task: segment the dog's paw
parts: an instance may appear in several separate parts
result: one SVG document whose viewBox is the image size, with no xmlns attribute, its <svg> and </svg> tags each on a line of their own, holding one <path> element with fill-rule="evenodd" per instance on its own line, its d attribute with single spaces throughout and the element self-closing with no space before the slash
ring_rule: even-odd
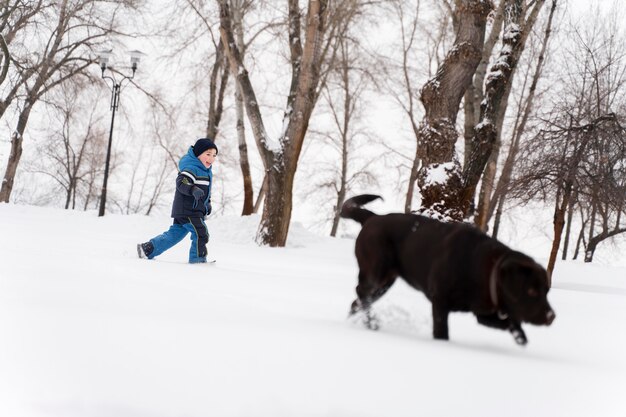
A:
<svg viewBox="0 0 626 417">
<path fill-rule="evenodd" d="M 511 332 L 513 336 L 516 343 L 521 346 L 525 346 L 526 345 L 528 341 L 524 332 L 520 329 L 515 329 L 511 331 Z"/>
<path fill-rule="evenodd" d="M 364 327 L 371 330 L 378 330 L 380 327 L 380 322 L 378 318 L 370 312 L 368 312 L 361 310 L 353 312 L 351 311 L 348 319 L 351 324 L 361 327 Z"/>
<path fill-rule="evenodd" d="M 370 314 L 366 315 L 365 324 L 366 327 L 371 330 L 375 330 L 375 331 L 380 329 L 380 321 L 377 317 Z"/>
</svg>

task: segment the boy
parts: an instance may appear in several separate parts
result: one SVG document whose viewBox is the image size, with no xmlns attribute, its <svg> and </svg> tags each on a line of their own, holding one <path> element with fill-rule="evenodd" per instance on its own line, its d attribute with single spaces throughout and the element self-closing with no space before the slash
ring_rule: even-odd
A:
<svg viewBox="0 0 626 417">
<path fill-rule="evenodd" d="M 189 263 L 207 263 L 207 245 L 209 238 L 207 227 L 203 218 L 211 213 L 212 165 L 216 158 L 218 149 L 214 142 L 207 138 L 202 138 L 197 140 L 179 162 L 179 173 L 176 180 L 176 190 L 171 215 L 174 219 L 171 227 L 165 232 L 151 239 L 147 242 L 138 244 L 137 249 L 140 258 L 152 259 L 174 246 L 190 232 L 192 242 L 189 254 Z"/>
</svg>

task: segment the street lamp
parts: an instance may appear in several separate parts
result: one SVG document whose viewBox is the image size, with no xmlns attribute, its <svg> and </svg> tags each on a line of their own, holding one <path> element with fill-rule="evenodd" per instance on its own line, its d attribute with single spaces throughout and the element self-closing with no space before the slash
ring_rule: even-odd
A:
<svg viewBox="0 0 626 417">
<path fill-rule="evenodd" d="M 111 87 L 111 109 L 112 113 L 106 159 L 104 177 L 99 208 L 99 217 L 104 216 L 105 212 L 107 189 L 107 185 L 109 172 L 113 130 L 114 125 L 115 113 L 118 107 L 119 103 L 120 88 L 124 81 L 133 79 L 139 62 L 141 58 L 142 53 L 136 50 L 130 52 L 130 59 L 132 74 L 129 76 L 124 76 L 118 82 L 115 78 L 115 73 L 110 68 L 108 63 L 113 50 L 102 50 L 98 56 L 98 60 L 102 74 L 102 78 L 106 81 L 110 80 L 112 84 Z M 108 68 L 111 75 L 105 75 L 105 70 Z"/>
</svg>

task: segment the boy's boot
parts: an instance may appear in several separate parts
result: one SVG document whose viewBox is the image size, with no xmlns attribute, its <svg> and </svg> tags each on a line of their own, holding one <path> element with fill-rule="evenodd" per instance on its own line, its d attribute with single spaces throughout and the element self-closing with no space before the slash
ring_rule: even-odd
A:
<svg viewBox="0 0 626 417">
<path fill-rule="evenodd" d="M 137 244 L 137 249 L 138 257 L 142 259 L 147 259 L 150 255 L 153 252 L 154 248 L 153 244 L 150 242 L 147 242 L 143 243 Z"/>
</svg>

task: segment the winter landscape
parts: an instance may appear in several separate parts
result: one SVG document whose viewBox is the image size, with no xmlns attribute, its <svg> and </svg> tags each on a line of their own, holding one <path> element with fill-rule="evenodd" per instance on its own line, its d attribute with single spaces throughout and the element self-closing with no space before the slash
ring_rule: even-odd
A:
<svg viewBox="0 0 626 417">
<path fill-rule="evenodd" d="M 78 212 L 3 204 L 0 208 L 0 249 L 2 265 L 0 284 L 0 415 L 17 417 L 254 416 L 555 416 L 624 416 L 626 403 L 623 392 L 626 381 L 626 334 L 623 330 L 626 313 L 626 267 L 568 262 L 558 265 L 549 299 L 558 316 L 551 327 L 524 326 L 530 343 L 519 348 L 508 333 L 479 326 L 471 314 L 452 314 L 450 342 L 434 341 L 431 336 L 430 303 L 419 293 L 399 281 L 376 305 L 383 327 L 375 333 L 347 320 L 347 313 L 354 296 L 357 269 L 353 253 L 354 240 L 314 236 L 296 224 L 285 249 L 262 248 L 252 243 L 259 217 L 217 217 L 208 222 L 211 238 L 208 252 L 218 260 L 215 265 L 186 265 L 187 244 L 181 244 L 155 261 L 137 259 L 135 243 L 162 230 L 168 218 L 114 215 L 98 218 L 95 212 Z"/>
<path fill-rule="evenodd" d="M 626 99 L 626 14 L 620 0 L 173 0 L 11 0 L 0 3 L 0 302 L 0 417 L 502 417 L 626 417 Z M 431 304 L 425 296 L 399 279 L 373 307 L 381 329 L 372 331 L 349 314 L 359 271 L 354 251 L 360 224 L 338 216 L 346 199 L 365 192 L 384 196 L 366 206 L 376 213 L 418 213 L 446 222 L 465 222 L 530 256 L 548 271 L 549 301 L 557 315 L 550 327 L 522 324 L 529 343 L 520 347 L 509 332 L 480 326 L 471 313 L 450 315 L 450 341 L 434 340 Z M 460 258 L 429 248 L 439 263 L 490 280 L 491 319 L 497 316 L 494 296 L 503 295 L 504 261 L 457 238 L 448 247 L 459 247 Z M 178 226 L 200 237 L 206 213 L 210 263 L 188 264 L 189 238 L 153 260 L 139 259 L 137 246 L 169 228 L 174 205 Z M 435 259 L 405 251 L 402 256 L 427 264 Z M 489 292 L 457 291 L 453 296 L 463 300 Z M 398 241 L 377 240 L 376 247 L 395 248 Z M 204 260 L 200 243 L 193 260 Z"/>
</svg>

